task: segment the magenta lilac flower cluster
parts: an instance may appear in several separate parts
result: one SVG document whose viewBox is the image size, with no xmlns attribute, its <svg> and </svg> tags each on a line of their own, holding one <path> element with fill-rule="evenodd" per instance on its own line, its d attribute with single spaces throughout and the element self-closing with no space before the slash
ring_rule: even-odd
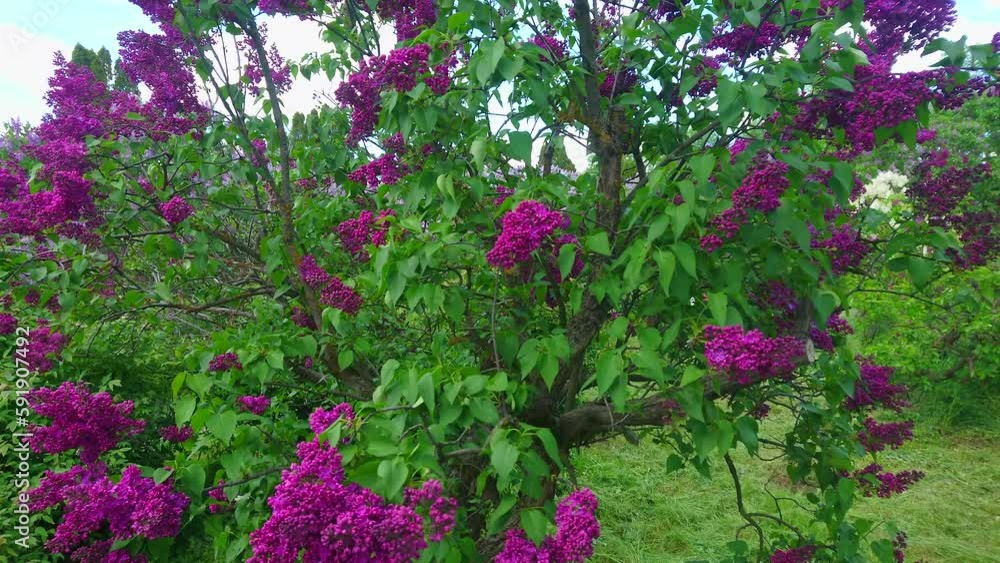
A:
<svg viewBox="0 0 1000 563">
<path fill-rule="evenodd" d="M 602 97 L 611 98 L 632 90 L 638 82 L 638 76 L 637 72 L 633 67 L 626 67 L 616 72 L 608 72 L 598 89 Z"/>
<path fill-rule="evenodd" d="M 347 175 L 350 180 L 363 184 L 372 190 L 382 185 L 394 185 L 408 171 L 408 167 L 400 161 L 399 155 L 395 153 L 387 153 L 359 167 Z"/>
<path fill-rule="evenodd" d="M 514 189 L 504 185 L 498 185 L 496 188 L 496 192 L 495 205 L 499 207 L 514 193 Z"/>
<path fill-rule="evenodd" d="M 350 315 L 354 315 L 359 311 L 362 304 L 362 298 L 354 289 L 348 286 L 339 278 L 331 275 L 318 266 L 313 256 L 305 255 L 298 267 L 302 281 L 313 288 L 321 291 L 319 303 L 342 310 Z"/>
<path fill-rule="evenodd" d="M 247 62 L 245 66 L 243 76 L 249 85 L 250 92 L 256 96 L 261 94 L 261 85 L 264 80 L 264 71 L 256 48 L 249 38 L 243 37 L 238 43 L 246 58 Z M 266 52 L 267 58 L 267 65 L 271 73 L 271 77 L 277 93 L 285 93 L 291 86 L 292 80 L 290 68 L 277 50 L 276 46 L 272 44 Z M 261 24 L 258 31 L 263 45 L 267 45 L 267 27 Z"/>
<path fill-rule="evenodd" d="M 593 543 L 600 535 L 600 525 L 596 517 L 598 502 L 596 496 L 587 488 L 576 490 L 561 501 L 557 509 L 556 519 L 557 533 L 544 539 L 541 545 L 537 546 L 527 538 L 523 530 L 519 528 L 510 529 L 507 534 L 504 549 L 496 556 L 495 563 L 534 563 L 543 561 L 551 563 L 576 563 L 586 561 L 593 553 Z"/>
<path fill-rule="evenodd" d="M 163 440 L 171 442 L 180 443 L 190 439 L 193 434 L 193 429 L 189 424 L 182 427 L 174 426 L 168 426 L 160 428 L 160 435 Z"/>
<path fill-rule="evenodd" d="M 303 328 L 314 330 L 317 328 L 315 323 L 309 313 L 297 306 L 293 306 L 292 310 L 291 319 L 294 324 Z"/>
<path fill-rule="evenodd" d="M 231 369 L 235 369 L 239 370 L 243 368 L 241 363 L 237 354 L 233 352 L 228 352 L 215 356 L 209 363 L 209 371 L 216 372 L 227 371 Z"/>
<path fill-rule="evenodd" d="M 527 200 L 519 203 L 516 208 L 505 215 L 502 220 L 502 230 L 493 247 L 486 255 L 487 261 L 493 266 L 506 269 L 511 268 L 516 264 L 529 261 L 532 256 L 555 231 L 566 227 L 566 219 L 561 212 L 550 210 L 542 203 L 532 200 Z"/>
<path fill-rule="evenodd" d="M 395 212 L 391 210 L 382 210 L 377 217 L 370 211 L 366 210 L 359 213 L 358 217 L 346 220 L 338 225 L 335 230 L 339 237 L 344 248 L 356 259 L 367 261 L 369 257 L 367 252 L 363 247 L 368 244 L 379 246 L 385 245 L 389 227 L 389 223 L 385 219 L 390 216 L 395 216 Z"/>
<path fill-rule="evenodd" d="M 557 62 L 566 58 L 567 54 L 566 42 L 557 37 L 554 30 L 550 29 L 544 33 L 536 35 L 531 39 L 531 43 L 542 49 L 545 53 L 540 56 L 542 61 L 549 62 Z"/>
<path fill-rule="evenodd" d="M 279 14 L 286 15 L 297 15 L 303 18 L 313 13 L 313 9 L 310 5 L 309 0 L 258 0 L 257 5 L 261 12 L 271 15 Z"/>
<path fill-rule="evenodd" d="M 865 4 L 864 18 L 873 28 L 869 38 L 878 52 L 898 52 L 922 49 L 934 38 L 951 27 L 956 18 L 955 4 L 953 0 L 909 0 L 902 2 L 895 0 L 867 0 Z"/>
<path fill-rule="evenodd" d="M 830 258 L 831 268 L 835 274 L 842 274 L 859 265 L 872 249 L 871 245 L 861 237 L 860 230 L 847 222 L 839 226 L 830 225 L 829 236 L 822 239 L 818 230 L 810 226 L 812 237 L 811 244 L 812 248 L 822 249 L 826 251 Z"/>
<path fill-rule="evenodd" d="M 709 95 L 716 88 L 718 81 L 716 71 L 720 69 L 721 65 L 719 60 L 715 57 L 705 55 L 701 57 L 693 69 L 692 73 L 700 78 L 687 94 L 693 97 L 703 97 Z"/>
<path fill-rule="evenodd" d="M 416 560 L 427 546 L 423 520 L 412 504 L 392 505 L 372 491 L 353 483 L 345 483 L 340 452 L 330 445 L 315 440 L 299 443 L 297 450 L 299 460 L 282 473 L 282 478 L 268 502 L 272 510 L 271 518 L 250 535 L 250 544 L 254 553 L 248 562 L 298 561 L 300 554 L 305 561 L 324 561 L 332 563 L 348 563 L 356 561 L 376 561 L 388 563 L 402 563 Z M 433 507 L 438 502 L 421 493 L 406 493 Z M 441 524 L 447 525 L 448 519 L 441 513 Z"/>
<path fill-rule="evenodd" d="M 711 222 L 715 232 L 702 238 L 701 243 L 702 248 L 709 252 L 713 252 L 721 246 L 724 241 L 736 235 L 741 227 L 748 220 L 750 210 L 756 210 L 766 214 L 780 207 L 780 198 L 790 185 L 787 178 L 788 166 L 782 162 L 775 160 L 762 160 L 750 170 L 739 187 L 732 194 L 732 206 L 713 218 Z"/>
<path fill-rule="evenodd" d="M 194 213 L 194 207 L 184 199 L 178 196 L 175 196 L 166 202 L 160 204 L 160 210 L 161 214 L 166 221 L 172 225 L 178 225 Z"/>
<path fill-rule="evenodd" d="M 379 2 L 376 9 L 379 16 L 384 20 L 393 21 L 398 41 L 405 41 L 416 37 L 422 29 L 433 26 L 437 19 L 434 0 L 393 0 Z"/>
<path fill-rule="evenodd" d="M 207 495 L 209 498 L 218 502 L 210 504 L 208 508 L 210 513 L 215 514 L 223 510 L 223 509 L 231 507 L 231 505 L 225 491 L 226 480 L 220 479 L 215 487 L 208 491 Z"/>
<path fill-rule="evenodd" d="M 958 267 L 966 268 L 984 265 L 1000 254 L 1000 232 L 993 227 L 1000 222 L 1000 218 L 994 209 L 984 208 L 965 210 L 974 199 L 972 192 L 974 186 L 991 178 L 992 169 L 988 162 L 963 168 L 947 167 L 945 161 L 935 161 L 927 156 L 918 168 L 925 175 L 908 189 L 908 194 L 914 199 L 914 209 L 919 218 L 925 220 L 931 225 L 957 231 L 963 244 L 962 255 L 952 254 Z M 932 168 L 945 168 L 935 174 Z"/>
<path fill-rule="evenodd" d="M 906 441 L 912 440 L 914 423 L 912 420 L 894 423 L 880 423 L 868 416 L 863 422 L 864 428 L 857 435 L 865 450 L 871 453 L 883 451 L 887 446 L 897 450 Z"/>
<path fill-rule="evenodd" d="M 13 334 L 15 331 L 18 323 L 16 318 L 12 315 L 5 313 L 0 313 L 0 335 L 6 335 Z"/>
<path fill-rule="evenodd" d="M 45 324 L 43 320 L 39 320 L 39 327 L 31 331 L 31 337 L 26 358 L 29 367 L 35 372 L 43 373 L 53 369 L 53 360 L 58 359 L 67 342 L 67 338 L 62 333 L 55 331 Z"/>
<path fill-rule="evenodd" d="M 891 383 L 891 378 L 895 371 L 894 368 L 876 365 L 867 360 L 860 359 L 860 378 L 855 384 L 854 396 L 845 399 L 845 407 L 850 410 L 858 410 L 866 408 L 878 407 L 892 409 L 898 412 L 911 405 L 905 398 L 907 390 L 906 386 Z"/>
<path fill-rule="evenodd" d="M 56 506 L 62 506 L 63 518 L 46 544 L 47 549 L 54 553 L 70 554 L 73 561 L 112 561 L 128 554 L 124 551 L 121 556 L 110 553 L 113 542 L 140 537 L 149 540 L 176 535 L 180 528 L 182 514 L 191 501 L 188 497 L 174 490 L 171 479 L 157 484 L 151 478 L 143 477 L 139 468 L 133 465 L 126 467 L 118 483 L 113 483 L 105 474 L 106 469 L 102 463 L 85 466 L 77 466 L 63 473 L 46 472 L 35 489 L 30 491 L 30 511 L 41 511 Z M 111 538 L 84 545 L 91 535 L 106 530 L 111 533 Z"/>
<path fill-rule="evenodd" d="M 457 501 L 453 498 L 445 496 L 441 482 L 435 479 L 427 480 L 419 489 L 407 489 L 404 496 L 407 505 L 417 508 L 426 508 L 429 523 L 427 534 L 428 539 L 433 542 L 441 541 L 445 536 L 453 530 L 456 522 L 455 518 L 457 510 Z"/>
<path fill-rule="evenodd" d="M 389 87 L 399 92 L 408 92 L 416 86 L 417 79 L 429 72 L 428 63 L 431 47 L 425 43 L 411 47 L 405 47 L 393 50 L 388 56 L 380 55 L 362 61 L 358 71 L 352 74 L 336 89 L 335 96 L 340 104 L 351 108 L 351 129 L 348 139 L 348 143 L 356 143 L 374 131 L 381 109 L 381 93 Z"/>
<path fill-rule="evenodd" d="M 771 338 L 756 329 L 745 331 L 738 325 L 722 327 L 708 325 L 703 329 L 706 338 L 705 357 L 710 368 L 728 374 L 731 379 L 742 385 L 748 385 L 757 380 L 790 375 L 797 366 L 798 361 L 804 354 L 804 344 L 794 337 L 781 337 Z"/>
<path fill-rule="evenodd" d="M 816 547 L 811 545 L 806 545 L 798 547 L 785 549 L 780 549 L 773 552 L 770 558 L 770 563 L 809 563 L 812 561 L 816 551 Z"/>
<path fill-rule="evenodd" d="M 335 422 L 340 419 L 350 422 L 354 420 L 355 416 L 352 406 L 348 403 L 341 403 L 330 409 L 318 408 L 312 412 L 309 418 L 309 424 L 312 431 L 317 435 L 322 433 Z"/>
<path fill-rule="evenodd" d="M 52 419 L 48 426 L 35 425 L 31 427 L 30 447 L 35 452 L 57 453 L 78 448 L 81 461 L 86 464 L 94 463 L 101 454 L 115 447 L 123 438 L 143 432 L 146 421 L 130 418 L 135 405 L 131 400 L 115 404 L 109 392 L 90 394 L 83 383 L 65 382 L 56 388 L 39 388 L 31 391 L 27 396 L 28 403 L 37 414 Z"/>
<path fill-rule="evenodd" d="M 877 496 L 883 498 L 888 498 L 895 494 L 901 494 L 924 477 L 924 473 L 916 470 L 905 470 L 897 473 L 883 472 L 880 465 L 874 463 L 852 473 L 850 477 L 858 482 L 859 488 L 865 497 Z"/>
<path fill-rule="evenodd" d="M 725 53 L 720 55 L 720 59 L 733 63 L 736 63 L 748 57 L 760 54 L 771 47 L 777 46 L 781 37 L 781 28 L 770 22 L 762 22 L 760 26 L 756 28 L 748 24 L 742 24 L 728 31 L 723 28 L 716 29 L 714 37 L 706 46 L 706 50 L 721 50 Z"/>
<path fill-rule="evenodd" d="M 243 396 L 238 398 L 238 408 L 241 410 L 246 411 L 259 416 L 264 414 L 271 404 L 271 399 L 264 395 L 260 395 L 258 396 Z"/>
</svg>

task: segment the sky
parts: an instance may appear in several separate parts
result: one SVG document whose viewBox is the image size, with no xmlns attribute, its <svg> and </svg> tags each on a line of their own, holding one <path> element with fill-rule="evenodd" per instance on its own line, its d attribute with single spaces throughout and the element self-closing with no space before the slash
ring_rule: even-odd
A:
<svg viewBox="0 0 1000 563">
<path fill-rule="evenodd" d="M 0 124 L 16 117 L 36 124 L 46 112 L 44 97 L 48 79 L 53 72 L 52 57 L 57 50 L 68 56 L 76 42 L 95 50 L 105 46 L 117 56 L 117 32 L 132 29 L 157 30 L 140 10 L 127 0 L 19 0 L 3 2 L 0 17 Z M 957 0 L 958 22 L 945 36 L 953 40 L 967 34 L 970 43 L 988 43 L 995 32 L 1000 31 L 1000 0 Z M 269 22 L 270 38 L 287 58 L 295 60 L 308 53 L 326 50 L 315 25 L 292 18 L 280 18 Z M 298 79 L 284 100 L 288 110 L 308 112 L 315 104 L 314 95 L 321 92 L 330 92 L 332 84 L 322 77 L 310 80 Z M 924 67 L 929 63 L 912 54 L 900 61 L 897 70 L 910 70 Z"/>
</svg>

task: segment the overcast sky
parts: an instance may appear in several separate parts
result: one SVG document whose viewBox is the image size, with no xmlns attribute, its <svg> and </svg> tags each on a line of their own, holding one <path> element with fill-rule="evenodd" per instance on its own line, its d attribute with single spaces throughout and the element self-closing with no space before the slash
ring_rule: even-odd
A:
<svg viewBox="0 0 1000 563">
<path fill-rule="evenodd" d="M 52 56 L 55 51 L 61 51 L 68 57 L 76 42 L 95 50 L 105 45 L 116 56 L 118 32 L 130 29 L 156 30 L 138 7 L 125 0 L 19 0 L 3 2 L 0 17 L 0 124 L 16 117 L 36 124 L 46 111 L 43 97 L 52 71 Z M 972 43 L 988 43 L 995 32 L 1000 31 L 1000 0 L 957 0 L 959 17 L 956 26 L 946 35 L 953 40 L 966 34 Z M 328 49 L 320 39 L 315 25 L 295 18 L 280 18 L 269 22 L 270 36 L 285 57 L 295 60 L 307 53 Z M 320 77 L 309 81 L 299 79 L 286 97 L 286 104 L 291 111 L 307 111 L 314 106 L 313 95 L 318 91 L 329 90 L 331 85 Z M 926 65 L 913 55 L 901 61 L 900 70 L 918 68 Z"/>
</svg>

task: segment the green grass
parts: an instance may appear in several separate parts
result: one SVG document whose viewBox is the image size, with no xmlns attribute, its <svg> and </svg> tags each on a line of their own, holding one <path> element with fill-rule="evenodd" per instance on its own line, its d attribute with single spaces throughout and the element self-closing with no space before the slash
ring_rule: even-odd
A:
<svg viewBox="0 0 1000 563">
<path fill-rule="evenodd" d="M 743 522 L 736 510 L 734 486 L 721 458 L 713 466 L 712 479 L 706 479 L 690 468 L 667 475 L 665 462 L 672 449 L 644 440 L 638 447 L 619 439 L 587 449 L 575 459 L 580 484 L 591 487 L 599 497 L 602 532 L 593 561 L 606 563 L 716 561 L 727 555 L 726 543 L 732 541 Z M 925 471 L 927 476 L 906 493 L 889 499 L 859 498 L 851 513 L 877 522 L 892 521 L 909 534 L 907 561 L 923 560 L 929 563 L 1000 563 L 1000 430 L 936 431 L 931 422 L 917 422 L 916 439 L 899 450 L 883 453 L 879 461 L 889 470 L 912 468 Z M 779 497 L 793 497 L 804 503 L 806 489 L 789 485 L 783 461 L 767 462 L 748 456 L 742 446 L 734 456 L 749 510 L 773 510 L 775 504 L 764 488 Z M 765 420 L 761 435 L 779 436 L 788 421 Z M 785 518 L 802 523 L 792 502 L 782 502 Z M 756 539 L 745 530 L 741 538 L 751 543 Z"/>
</svg>

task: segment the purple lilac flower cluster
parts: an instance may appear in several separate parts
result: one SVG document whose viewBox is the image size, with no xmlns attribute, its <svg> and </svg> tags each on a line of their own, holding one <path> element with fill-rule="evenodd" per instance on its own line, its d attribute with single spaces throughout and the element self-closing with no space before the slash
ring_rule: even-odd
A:
<svg viewBox="0 0 1000 563">
<path fill-rule="evenodd" d="M 354 289 L 348 286 L 339 278 L 331 275 L 317 265 L 314 256 L 306 255 L 302 260 L 299 266 L 300 276 L 304 283 L 313 288 L 321 290 L 320 303 L 342 310 L 350 315 L 354 315 L 359 311 L 362 304 L 362 298 Z"/>
<path fill-rule="evenodd" d="M 160 428 L 160 434 L 162 439 L 171 442 L 180 443 L 189 440 L 193 434 L 193 429 L 189 424 L 182 427 L 174 426 L 168 426 Z"/>
<path fill-rule="evenodd" d="M 551 563 L 576 563 L 586 561 L 593 553 L 593 543 L 600 535 L 600 525 L 596 517 L 598 502 L 596 496 L 587 488 L 574 491 L 558 505 L 556 517 L 557 534 L 544 539 L 541 545 L 537 546 L 527 538 L 523 530 L 519 528 L 510 529 L 507 534 L 504 549 L 496 556 L 495 563 L 533 563 L 544 561 Z"/>
<path fill-rule="evenodd" d="M 760 26 L 756 28 L 748 24 L 742 24 L 729 31 L 722 28 L 715 30 L 715 34 L 711 41 L 706 45 L 706 50 L 721 50 L 726 53 L 720 56 L 721 60 L 735 63 L 748 57 L 757 55 L 774 46 L 781 40 L 781 28 L 777 25 L 770 22 L 762 22 Z"/>
<path fill-rule="evenodd" d="M 393 50 L 388 56 L 379 55 L 362 61 L 358 71 L 352 74 L 336 89 L 335 96 L 340 105 L 351 107 L 351 130 L 348 137 L 348 143 L 356 143 L 374 131 L 381 109 L 381 93 L 390 87 L 400 92 L 406 92 L 415 87 L 419 76 L 429 73 L 428 60 L 431 48 L 428 44 L 421 44 L 411 47 L 405 47 Z M 435 84 L 439 90 L 441 84 Z"/>
<path fill-rule="evenodd" d="M 900 494 L 904 492 L 912 485 L 919 481 L 925 476 L 923 472 L 912 470 L 906 470 L 896 473 L 882 472 L 882 466 L 874 463 L 854 472 L 849 476 L 858 482 L 859 488 L 865 497 L 877 496 L 881 498 L 888 498 L 895 494 Z"/>
<path fill-rule="evenodd" d="M 40 318 L 39 327 L 31 332 L 31 338 L 26 359 L 29 367 L 35 372 L 43 373 L 53 369 L 53 359 L 58 359 L 68 339 L 61 333 L 53 330 L 45 324 L 44 320 Z"/>
<path fill-rule="evenodd" d="M 545 53 L 540 56 L 542 61 L 549 62 L 557 62 L 566 58 L 567 54 L 567 49 L 566 42 L 557 37 L 554 30 L 550 29 L 544 33 L 536 35 L 531 39 L 531 43 L 542 49 Z"/>
<path fill-rule="evenodd" d="M 149 540 L 176 535 L 180 528 L 182 514 L 191 501 L 185 494 L 174 491 L 171 479 L 157 484 L 151 478 L 143 477 L 138 466 L 130 465 L 124 470 L 119 481 L 115 484 L 105 475 L 106 469 L 102 463 L 85 466 L 77 466 L 63 473 L 45 472 L 37 487 L 30 492 L 30 511 L 41 511 L 62 504 L 63 517 L 46 546 L 51 552 L 69 554 L 74 561 L 100 561 L 123 560 L 109 553 L 114 541 L 141 537 Z M 112 538 L 82 546 L 91 535 L 107 529 Z"/>
<path fill-rule="evenodd" d="M 736 235 L 749 216 L 750 210 L 756 210 L 766 214 L 780 207 L 780 198 L 790 185 L 787 176 L 788 168 L 785 163 L 775 160 L 762 160 L 750 171 L 741 184 L 733 193 L 732 198 L 733 205 L 712 219 L 711 223 L 716 232 L 702 237 L 701 244 L 702 248 L 709 252 L 714 252 L 724 241 Z"/>
<path fill-rule="evenodd" d="M 264 414 L 271 404 L 271 399 L 264 395 L 260 395 L 258 396 L 243 396 L 238 398 L 238 408 L 241 410 L 246 411 L 259 416 Z"/>
<path fill-rule="evenodd" d="M 487 261 L 493 266 L 506 269 L 513 268 L 516 264 L 531 260 L 532 254 L 542 246 L 556 230 L 566 228 L 566 219 L 561 212 L 550 210 L 542 203 L 532 200 L 527 200 L 519 203 L 516 208 L 505 215 L 502 220 L 502 230 L 493 247 L 486 255 Z"/>
<path fill-rule="evenodd" d="M 432 479 L 424 482 L 420 489 L 406 489 L 405 494 L 406 504 L 412 507 L 426 507 L 429 522 L 428 539 L 434 542 L 440 541 L 453 530 L 456 522 L 455 518 L 457 510 L 457 501 L 453 498 L 445 496 L 440 481 Z"/>
<path fill-rule="evenodd" d="M 816 547 L 811 545 L 806 545 L 798 547 L 782 550 L 780 549 L 773 552 L 770 558 L 770 563 L 808 563 L 812 561 L 816 551 Z"/>
<path fill-rule="evenodd" d="M 822 249 L 826 250 L 830 258 L 832 271 L 836 274 L 842 274 L 859 265 L 864 258 L 871 252 L 872 248 L 870 244 L 862 238 L 859 230 L 848 223 L 837 226 L 831 226 L 829 238 L 820 238 L 818 230 L 810 226 L 812 237 L 811 244 L 812 248 Z"/>
<path fill-rule="evenodd" d="M 224 486 L 227 481 L 220 479 L 215 487 L 208 491 L 207 495 L 209 498 L 219 502 L 210 504 L 208 508 L 210 513 L 215 514 L 226 508 L 230 507 L 229 499 L 226 494 Z"/>
<path fill-rule="evenodd" d="M 297 306 L 293 306 L 292 310 L 291 319 L 293 323 L 300 327 L 312 330 L 315 330 L 317 327 L 314 321 L 309 314 L 309 313 Z"/>
<path fill-rule="evenodd" d="M 355 218 L 349 219 L 341 223 L 336 227 L 335 232 L 339 235 L 342 245 L 355 259 L 366 261 L 370 258 L 363 246 L 370 244 L 377 246 L 385 245 L 390 224 L 384 219 L 389 216 L 395 216 L 395 212 L 391 210 L 383 210 L 377 217 L 370 211 L 364 210 Z"/>
<path fill-rule="evenodd" d="M 599 87 L 599 91 L 602 97 L 612 98 L 633 89 L 638 82 L 638 76 L 637 71 L 633 68 L 627 66 L 616 72 L 608 72 L 604 79 Z"/>
<path fill-rule="evenodd" d="M 370 490 L 353 483 L 345 483 L 341 456 L 337 449 L 317 440 L 299 443 L 297 450 L 299 461 L 283 471 L 281 481 L 268 501 L 272 511 L 271 518 L 249 536 L 254 554 L 248 562 L 295 561 L 301 555 L 306 561 L 349 562 L 361 560 L 400 563 L 415 561 L 427 546 L 423 520 L 412 505 L 392 505 Z M 419 499 L 433 507 L 437 502 L 418 494 Z M 441 524 L 447 524 L 447 518 L 441 514 Z"/>
<path fill-rule="evenodd" d="M 52 419 L 48 426 L 35 425 L 31 427 L 30 447 L 35 452 L 57 453 L 78 448 L 81 461 L 86 464 L 94 463 L 101 454 L 115 447 L 119 441 L 128 436 L 140 433 L 145 429 L 145 421 L 130 418 L 135 405 L 131 400 L 115 404 L 109 392 L 90 394 L 83 383 L 65 382 L 56 388 L 41 388 L 33 390 L 27 395 L 28 403 L 37 414 Z"/>
<path fill-rule="evenodd" d="M 348 422 L 352 422 L 355 417 L 352 406 L 348 403 L 341 403 L 330 409 L 317 408 L 311 414 L 309 418 L 309 424 L 312 431 L 318 435 L 323 432 L 339 419 L 343 419 Z"/>
<path fill-rule="evenodd" d="M 249 89 L 255 97 L 261 94 L 261 84 L 264 80 L 264 71 L 256 48 L 250 38 L 244 37 L 237 43 L 243 51 L 247 61 L 243 76 L 249 85 Z M 271 73 L 272 80 L 278 93 L 284 93 L 291 87 L 292 81 L 290 68 L 278 51 L 276 46 L 272 44 L 266 53 L 267 57 L 267 65 Z M 258 31 L 263 45 L 267 44 L 267 27 L 261 24 Z"/>
<path fill-rule="evenodd" d="M 670 22 L 680 17 L 683 13 L 684 0 L 660 0 L 652 12 L 653 19 L 657 21 L 665 21 Z"/>
<path fill-rule="evenodd" d="M 706 55 L 701 57 L 693 69 L 692 73 L 700 78 L 687 94 L 693 97 L 703 97 L 709 95 L 716 88 L 718 81 L 716 71 L 720 69 L 721 65 L 718 58 Z"/>
<path fill-rule="evenodd" d="M 496 188 L 496 192 L 495 205 L 499 207 L 514 193 L 514 189 L 504 185 L 498 185 Z"/>
<path fill-rule="evenodd" d="M 417 36 L 423 28 L 433 26 L 437 19 L 434 0 L 393 0 L 379 2 L 376 11 L 381 18 L 388 21 L 393 21 L 398 41 L 406 41 Z"/>
<path fill-rule="evenodd" d="M 848 397 L 845 401 L 845 407 L 849 410 L 859 410 L 864 408 L 877 407 L 892 409 L 898 412 L 911 404 L 904 398 L 908 388 L 904 385 L 892 384 L 890 380 L 895 371 L 894 368 L 876 365 L 865 359 L 860 359 L 860 378 L 856 383 L 853 397 Z"/>
<path fill-rule="evenodd" d="M 209 363 L 209 371 L 214 372 L 229 371 L 227 370 L 234 369 L 241 370 L 243 367 L 237 354 L 233 352 L 228 352 L 215 356 Z"/>
<path fill-rule="evenodd" d="M 994 210 L 990 209 L 963 212 L 960 207 L 969 200 L 973 186 L 992 177 L 992 168 L 988 162 L 964 168 L 946 167 L 946 162 L 925 158 L 918 169 L 924 171 L 924 177 L 910 187 L 907 192 L 914 200 L 914 209 L 919 218 L 926 220 L 930 225 L 956 230 L 963 244 L 964 256 L 954 256 L 957 265 L 964 268 L 984 265 L 1000 253 L 1000 233 L 996 233 L 993 227 L 1000 219 Z M 936 174 L 932 173 L 932 168 L 945 168 Z"/>
<path fill-rule="evenodd" d="M 408 171 L 408 167 L 400 161 L 398 154 L 392 153 L 387 153 L 359 167 L 347 175 L 354 182 L 362 183 L 372 190 L 382 185 L 393 185 Z"/>
<path fill-rule="evenodd" d="M 865 4 L 864 18 L 873 28 L 869 38 L 878 52 L 899 52 L 921 49 L 942 32 L 948 30 L 956 20 L 955 0 L 909 0 L 902 2 L 895 0 L 867 0 Z"/>
<path fill-rule="evenodd" d="M 732 380 L 742 385 L 748 385 L 756 380 L 787 376 L 797 367 L 798 359 L 804 355 L 804 344 L 794 337 L 783 337 L 769 338 L 756 329 L 745 332 L 739 325 L 721 327 L 709 325 L 703 329 L 706 338 L 705 357 L 710 368 L 728 374 Z"/>
<path fill-rule="evenodd" d="M 179 196 L 175 196 L 166 202 L 160 204 L 160 212 L 164 219 L 171 225 L 177 225 L 181 223 L 194 213 L 194 207 L 184 199 Z"/>
<path fill-rule="evenodd" d="M 897 450 L 905 442 L 913 439 L 914 422 L 910 420 L 896 423 L 880 423 L 868 416 L 864 421 L 864 429 L 858 432 L 858 439 L 866 450 L 871 453 L 883 451 L 887 446 Z"/>
<path fill-rule="evenodd" d="M 17 320 L 14 316 L 7 313 L 0 313 L 0 335 L 7 335 L 12 334 L 15 332 L 17 325 Z"/>
<path fill-rule="evenodd" d="M 310 4 L 309 0 L 258 0 L 257 5 L 261 12 L 271 15 L 279 14 L 288 15 L 296 15 L 303 19 L 314 12 Z"/>
</svg>

